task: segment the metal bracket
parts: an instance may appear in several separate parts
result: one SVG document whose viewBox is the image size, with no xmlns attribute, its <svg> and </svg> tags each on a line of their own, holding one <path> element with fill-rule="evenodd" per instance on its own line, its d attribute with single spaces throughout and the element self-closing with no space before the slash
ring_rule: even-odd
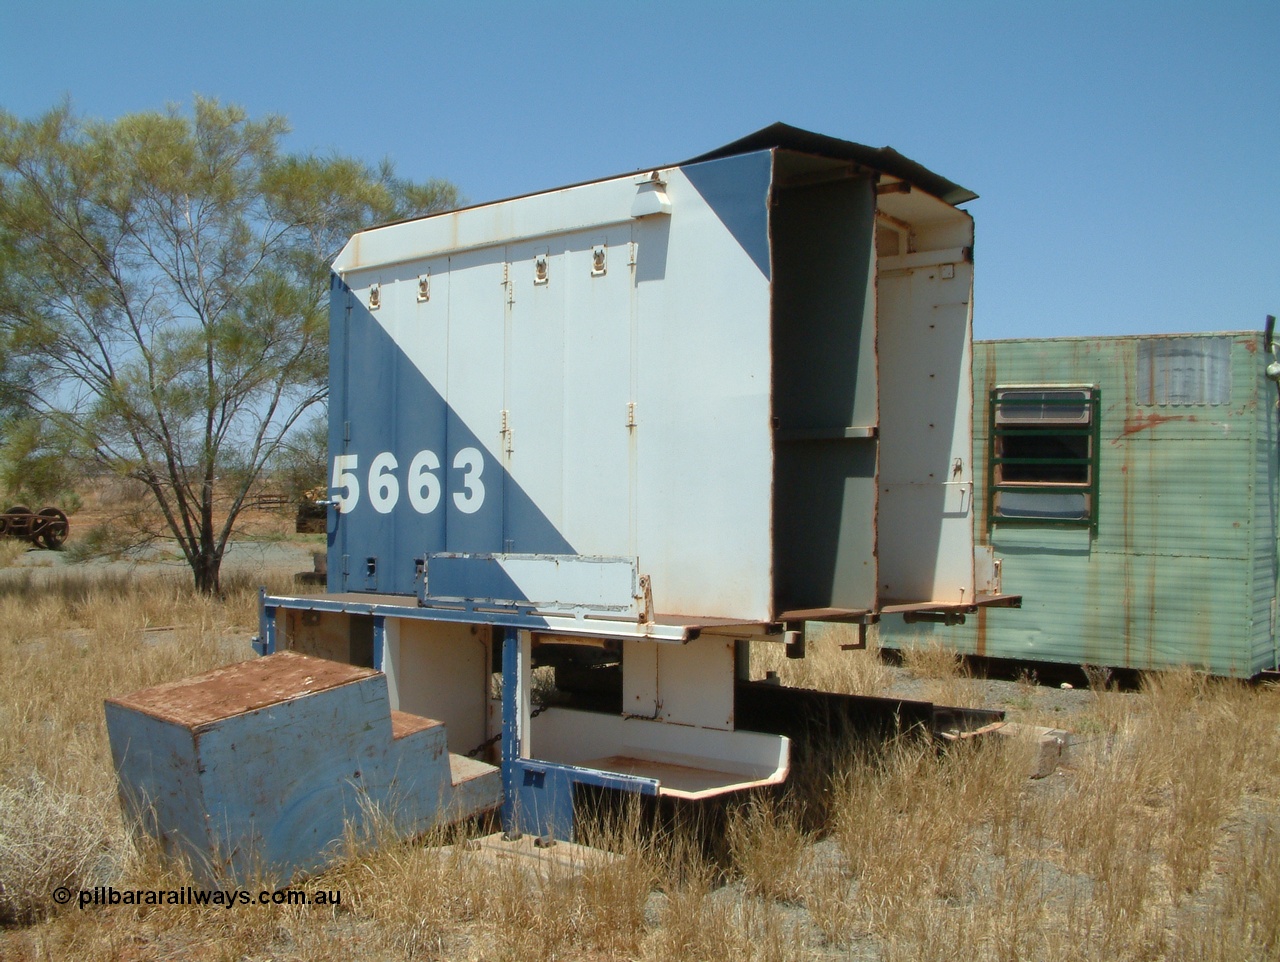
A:
<svg viewBox="0 0 1280 962">
<path fill-rule="evenodd" d="M 857 623 L 858 631 L 858 640 L 856 643 L 839 645 L 842 651 L 857 650 L 864 650 L 867 648 L 868 630 L 868 624 L 865 620 Z"/>
<path fill-rule="evenodd" d="M 944 611 L 913 611 L 904 612 L 902 616 L 905 624 L 925 623 L 942 624 L 946 626 L 954 626 L 966 624 L 966 617 L 963 612 L 952 610 Z"/>
<path fill-rule="evenodd" d="M 650 624 L 654 623 L 654 608 L 650 575 L 639 575 L 639 584 L 642 600 L 642 609 L 640 619 L 643 623 Z"/>
</svg>

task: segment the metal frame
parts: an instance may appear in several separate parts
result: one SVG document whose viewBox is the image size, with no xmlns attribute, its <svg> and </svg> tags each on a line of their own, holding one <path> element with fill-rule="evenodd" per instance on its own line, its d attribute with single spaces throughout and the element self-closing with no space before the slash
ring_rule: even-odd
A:
<svg viewBox="0 0 1280 962">
<path fill-rule="evenodd" d="M 990 533 L 996 524 L 1086 527 L 1096 534 L 1098 522 L 1100 435 L 1100 389 L 1096 386 L 1072 386 L 1068 389 L 1088 392 L 1085 400 L 1037 398 L 1024 400 L 998 397 L 1000 392 L 1015 389 L 1009 386 L 996 387 L 990 390 L 988 408 L 987 479 L 987 529 Z M 1005 458 L 997 455 L 997 438 L 1007 436 L 1039 436 L 1047 432 L 1027 425 L 1005 426 L 996 424 L 998 406 L 1079 407 L 1082 403 L 1088 407 L 1090 418 L 1088 426 L 1052 425 L 1055 434 L 1087 437 L 1089 441 L 1089 479 L 1086 485 L 1063 483 L 1035 482 L 1001 482 L 997 480 L 999 466 L 1006 464 L 1029 465 L 1061 465 L 1078 463 L 1075 459 L 1053 458 Z M 996 494 L 1001 491 L 1016 492 L 1085 493 L 1088 497 L 1088 517 L 1076 519 L 997 515 L 995 511 Z M 1018 389 L 1067 390 L 1055 385 L 1018 385 Z"/>
<path fill-rule="evenodd" d="M 501 766 L 504 797 L 501 812 L 503 830 L 512 836 L 525 833 L 571 840 L 574 826 L 573 786 L 581 784 L 656 796 L 660 788 L 658 780 L 528 758 L 524 754 L 526 733 L 523 729 L 525 715 L 520 704 L 524 662 L 524 652 L 518 629 L 507 627 L 502 631 L 502 705 Z"/>
<path fill-rule="evenodd" d="M 661 792 L 659 779 L 527 757 L 529 715 L 523 690 L 528 652 L 525 637 L 543 633 L 674 643 L 696 640 L 704 628 L 714 634 L 729 626 L 713 619 L 704 624 L 670 625 L 539 616 L 529 611 L 516 612 L 420 606 L 412 596 L 399 603 L 386 596 L 373 596 L 367 601 L 346 597 L 269 596 L 264 589 L 260 591 L 259 635 L 252 645 L 261 656 L 276 652 L 278 639 L 277 618 L 281 609 L 369 615 L 373 617 L 373 666 L 381 671 L 388 618 L 488 625 L 500 629 L 502 687 L 500 745 L 500 763 L 503 798 L 501 819 L 504 830 L 512 834 L 528 833 L 570 840 L 574 827 L 574 786 L 585 785 L 656 796 Z M 743 627 L 765 630 L 771 626 L 752 623 Z"/>
<path fill-rule="evenodd" d="M 769 625 L 762 623 L 731 623 L 723 619 L 690 620 L 681 624 L 554 614 L 529 607 L 505 606 L 498 608 L 473 603 L 421 605 L 413 596 L 403 596 L 403 603 L 380 600 L 363 601 L 347 598 L 338 599 L 324 596 L 274 596 L 260 590 L 259 636 L 253 646 L 260 655 L 275 652 L 275 611 L 281 608 L 298 610 L 371 615 L 379 619 L 390 617 L 480 625 L 574 636 L 645 640 L 664 643 L 682 644 L 697 638 L 703 631 L 731 627 L 757 628 L 761 634 Z M 389 597 L 372 595 L 371 599 Z"/>
</svg>

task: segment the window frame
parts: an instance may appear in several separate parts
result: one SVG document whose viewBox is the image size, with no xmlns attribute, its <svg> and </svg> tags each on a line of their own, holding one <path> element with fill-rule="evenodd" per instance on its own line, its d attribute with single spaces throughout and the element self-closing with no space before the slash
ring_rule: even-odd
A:
<svg viewBox="0 0 1280 962">
<path fill-rule="evenodd" d="M 989 533 L 996 524 L 1087 528 L 1096 534 L 1098 521 L 1100 434 L 1100 391 L 1098 385 L 1018 384 L 997 386 L 990 390 L 988 409 L 987 472 L 987 527 Z M 1055 434 L 1088 438 L 1087 478 L 1086 482 L 1004 481 L 999 470 L 1003 464 L 1033 465 L 1080 464 L 1080 459 L 1007 457 L 1000 454 L 999 439 L 1018 434 L 1029 436 L 1049 433 L 1036 425 L 1026 422 L 1000 424 L 998 416 L 1001 406 L 1017 405 L 1018 401 L 1009 399 L 1008 394 L 1016 392 L 1039 395 L 1070 392 L 1084 394 L 1083 398 L 1062 398 L 1028 397 L 1022 404 L 1039 408 L 1058 406 L 1077 410 L 1083 406 L 1088 415 L 1086 424 L 1077 420 L 1056 422 L 1044 418 L 1043 424 L 1054 429 Z M 1086 511 L 1083 517 L 1073 518 L 997 514 L 997 497 L 1002 492 L 1084 493 L 1086 497 Z"/>
</svg>

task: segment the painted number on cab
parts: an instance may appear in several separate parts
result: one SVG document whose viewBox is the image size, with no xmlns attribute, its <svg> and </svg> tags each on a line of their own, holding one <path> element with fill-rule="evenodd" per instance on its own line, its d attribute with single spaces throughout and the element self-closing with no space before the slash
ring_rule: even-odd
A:
<svg viewBox="0 0 1280 962">
<path fill-rule="evenodd" d="M 413 509 L 420 514 L 430 514 L 438 507 L 442 497 L 441 462 L 436 453 L 430 450 L 421 450 L 411 460 L 401 482 L 399 461 L 392 452 L 378 453 L 369 463 L 367 471 L 361 473 L 359 454 L 345 454 L 334 457 L 331 488 L 334 503 L 339 513 L 346 514 L 357 508 L 364 490 L 373 509 L 380 514 L 391 513 L 404 493 Z M 474 447 L 466 447 L 456 452 L 451 467 L 459 473 L 457 489 L 452 492 L 453 503 L 462 513 L 472 514 L 479 510 L 485 500 L 485 486 L 482 479 L 484 460 L 480 450 Z"/>
</svg>

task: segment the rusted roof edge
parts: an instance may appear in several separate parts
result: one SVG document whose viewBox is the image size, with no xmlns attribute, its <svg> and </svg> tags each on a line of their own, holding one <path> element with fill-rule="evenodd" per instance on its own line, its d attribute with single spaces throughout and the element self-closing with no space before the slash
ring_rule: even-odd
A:
<svg viewBox="0 0 1280 962">
<path fill-rule="evenodd" d="M 785 149 L 850 161 L 898 178 L 954 206 L 976 199 L 977 194 L 933 172 L 889 147 L 876 148 L 820 134 L 778 122 L 714 150 L 686 160 L 682 164 L 692 164 L 767 149 Z"/>
</svg>

